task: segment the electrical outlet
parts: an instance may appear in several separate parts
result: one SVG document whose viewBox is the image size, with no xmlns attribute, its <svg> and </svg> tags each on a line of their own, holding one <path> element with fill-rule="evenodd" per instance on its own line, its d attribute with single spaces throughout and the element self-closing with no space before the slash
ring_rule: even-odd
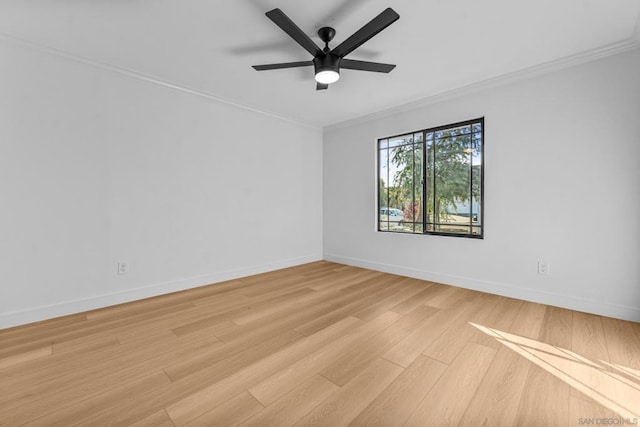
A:
<svg viewBox="0 0 640 427">
<path fill-rule="evenodd" d="M 544 261 L 538 261 L 538 274 L 545 275 L 549 275 L 550 273 L 550 265 L 548 262 Z"/>
<path fill-rule="evenodd" d="M 122 262 L 122 261 L 117 263 L 117 271 L 118 275 L 123 275 L 128 274 L 129 270 L 129 264 L 126 262 Z"/>
</svg>

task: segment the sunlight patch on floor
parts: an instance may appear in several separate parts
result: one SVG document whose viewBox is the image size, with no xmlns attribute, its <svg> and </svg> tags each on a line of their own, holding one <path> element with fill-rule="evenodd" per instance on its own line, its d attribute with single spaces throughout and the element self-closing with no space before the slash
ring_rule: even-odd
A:
<svg viewBox="0 0 640 427">
<path fill-rule="evenodd" d="M 585 395 L 625 418 L 640 418 L 640 372 L 631 368 L 605 362 L 597 363 L 574 352 L 539 341 L 469 322 L 470 324 L 486 334 L 568 384 Z M 614 369 L 609 370 L 606 365 Z"/>
</svg>

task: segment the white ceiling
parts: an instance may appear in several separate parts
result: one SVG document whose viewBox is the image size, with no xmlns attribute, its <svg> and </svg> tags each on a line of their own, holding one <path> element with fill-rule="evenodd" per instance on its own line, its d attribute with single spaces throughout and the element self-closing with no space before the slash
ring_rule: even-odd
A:
<svg viewBox="0 0 640 427">
<path fill-rule="evenodd" d="M 409 0 L 402 1 L 352 0 L 296 1 L 290 0 L 29 0 L 0 0 L 0 36 L 6 40 L 21 41 L 93 63 L 172 85 L 310 125 L 323 127 L 474 84 L 571 57 L 617 51 L 640 45 L 640 0 L 541 0 L 525 2 L 510 0 Z M 338 32 L 331 46 L 335 46 L 387 7 L 392 7 L 401 15 L 399 20 L 348 56 L 349 58 L 397 64 L 397 68 L 388 74 L 343 70 L 341 80 L 325 91 L 316 91 L 312 67 L 260 72 L 253 70 L 250 65 L 312 59 L 309 54 L 294 42 L 263 14 L 274 7 L 280 8 L 321 46 L 315 33 L 321 26 L 333 26 Z"/>
</svg>

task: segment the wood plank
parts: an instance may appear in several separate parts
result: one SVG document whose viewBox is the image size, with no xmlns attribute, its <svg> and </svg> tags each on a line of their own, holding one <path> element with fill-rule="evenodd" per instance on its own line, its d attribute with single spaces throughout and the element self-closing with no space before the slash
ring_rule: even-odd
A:
<svg viewBox="0 0 640 427">
<path fill-rule="evenodd" d="M 243 421 L 262 410 L 263 406 L 252 396 L 247 391 L 240 394 L 214 409 L 205 413 L 192 421 L 186 424 L 186 426 L 193 427 L 200 426 L 204 427 L 217 426 L 237 426 Z"/>
<path fill-rule="evenodd" d="M 439 292 L 426 299 L 425 304 L 434 307 L 442 309 L 456 305 L 473 298 L 475 295 L 474 291 L 470 291 L 465 289 L 446 285 L 439 285 L 444 288 Z"/>
<path fill-rule="evenodd" d="M 96 351 L 97 350 L 112 346 L 120 345 L 120 341 L 116 335 L 101 334 L 99 335 L 93 335 L 86 337 L 80 337 L 76 339 L 59 343 L 54 343 L 52 347 L 52 352 L 57 355 L 65 353 L 76 353 Z"/>
<path fill-rule="evenodd" d="M 314 376 L 303 384 L 289 392 L 276 401 L 241 424 L 242 427 L 283 426 L 292 425 L 300 419 L 339 389 L 339 387 L 331 382 L 320 376 Z"/>
<path fill-rule="evenodd" d="M 124 381 L 107 389 L 102 390 L 87 396 L 83 399 L 69 402 L 58 407 L 49 408 L 49 412 L 44 414 L 38 413 L 30 413 L 27 418 L 29 425 L 34 426 L 71 425 L 79 422 L 91 416 L 92 414 L 106 406 L 108 407 L 124 400 L 136 398 L 150 388 L 161 387 L 170 383 L 169 378 L 162 372 L 158 372 L 147 375 L 142 378 L 137 378 Z M 15 425 L 11 419 L 3 418 L 3 422 L 7 422 L 11 425 Z"/>
<path fill-rule="evenodd" d="M 77 359 L 71 359 L 68 364 L 69 374 L 47 379 L 47 370 L 41 370 L 30 380 L 1 394 L 2 402 L 0 409 L 3 419 L 12 419 L 16 425 L 26 422 L 31 415 L 45 412 L 51 408 L 61 407 L 97 394 L 126 382 L 146 377 L 150 374 L 161 370 L 168 361 L 179 359 L 202 348 L 208 348 L 212 343 L 204 341 L 195 342 L 190 345 L 180 346 L 180 339 L 168 343 L 163 341 L 157 345 L 143 346 L 145 351 L 141 353 L 129 353 L 127 358 L 101 359 L 101 352 L 92 353 L 86 364 L 76 365 Z M 136 409 L 140 409 L 143 405 L 137 402 Z M 53 372 L 58 370 L 56 365 Z M 8 400 L 5 396 L 12 396 Z"/>
<path fill-rule="evenodd" d="M 348 351 L 336 361 L 322 370 L 321 374 L 336 384 L 341 386 L 345 384 L 368 366 L 373 361 L 380 356 L 388 351 L 430 317 L 440 310 L 429 306 L 421 305 L 405 316 L 372 337 L 365 342 Z"/>
<path fill-rule="evenodd" d="M 509 331 L 512 326 L 517 315 L 523 303 L 522 301 L 504 297 L 500 297 L 498 302 L 489 314 L 483 313 L 477 314 L 478 318 L 471 317 L 471 321 L 482 325 L 486 327 L 505 331 Z M 473 337 L 470 340 L 485 346 L 489 346 L 497 350 L 500 348 L 500 344 L 493 338 L 477 330 L 476 330 Z"/>
<path fill-rule="evenodd" d="M 384 277 L 384 273 L 370 270 L 366 270 L 358 268 L 350 269 L 351 274 L 347 274 L 335 280 L 323 280 L 320 278 L 314 283 L 310 283 L 309 286 L 313 289 L 319 291 L 329 289 L 339 290 L 363 283 L 375 283 L 375 279 Z"/>
<path fill-rule="evenodd" d="M 473 397 L 485 373 L 496 353 L 494 349 L 473 343 L 469 343 L 442 375 L 427 395 L 413 412 L 405 425 L 419 427 L 441 425 L 458 425 L 469 403 Z"/>
<path fill-rule="evenodd" d="M 30 334 L 28 338 L 24 338 L 30 343 L 37 342 L 45 344 L 59 343 L 91 335 L 104 333 L 114 335 L 123 330 L 145 324 L 151 323 L 166 316 L 187 311 L 194 306 L 189 303 L 166 307 L 155 308 L 130 315 L 104 321 L 98 320 L 92 321 L 88 320 L 75 324 L 70 324 L 57 328 L 52 331 L 48 331 L 40 329 L 37 334 Z M 12 345 L 18 345 L 14 338 Z"/>
<path fill-rule="evenodd" d="M 301 338 L 301 335 L 291 330 L 286 330 L 279 334 L 263 338 L 261 341 L 252 343 L 241 342 L 216 346 L 185 357 L 164 367 L 165 373 L 174 381 L 195 374 L 208 376 L 212 381 L 221 378 L 250 363 L 256 359 L 256 355 L 267 354 Z"/>
<path fill-rule="evenodd" d="M 398 305 L 405 301 L 409 300 L 424 289 L 423 284 L 418 284 L 413 280 L 406 278 L 402 278 L 398 283 L 399 291 L 385 298 L 380 298 L 372 304 L 354 313 L 353 316 L 366 321 L 370 320 Z"/>
<path fill-rule="evenodd" d="M 483 319 L 491 314 L 501 297 L 485 294 L 478 296 L 469 309 L 459 317 L 455 319 L 447 329 L 427 346 L 423 352 L 424 355 L 440 361 L 450 365 L 464 347 L 477 333 L 477 329 L 470 324 L 471 319 L 475 322 L 483 323 Z"/>
<path fill-rule="evenodd" d="M 582 359 L 581 361 L 586 363 L 577 363 L 572 366 L 571 370 L 568 374 L 585 381 L 588 386 L 595 389 L 601 389 L 604 385 L 602 379 L 610 377 L 602 371 L 608 369 L 609 358 L 604 334 L 601 321 L 599 316 L 578 312 L 573 312 L 572 333 L 570 350 L 574 352 L 576 357 Z M 571 395 L 580 398 L 584 398 L 583 394 L 572 386 L 570 390 Z M 593 369 L 593 364 L 599 365 L 597 369 Z"/>
<path fill-rule="evenodd" d="M 245 341 L 252 341 L 264 335 L 268 335 L 289 329 L 293 329 L 301 324 L 308 322 L 327 312 L 329 308 L 337 306 L 345 305 L 350 301 L 358 299 L 358 296 L 352 296 L 346 297 L 338 291 L 318 291 L 313 297 L 305 301 L 262 318 L 223 332 L 216 335 L 224 342 L 229 343 L 240 340 Z"/>
<path fill-rule="evenodd" d="M 207 364 L 192 374 L 173 381 L 169 386 L 162 389 L 148 391 L 137 403 L 131 402 L 123 402 L 114 408 L 110 408 L 97 412 L 87 421 L 94 425 L 102 425 L 110 423 L 121 425 L 126 425 L 137 419 L 137 414 L 141 411 L 151 411 L 165 407 L 179 399 L 184 398 L 193 393 L 208 387 L 219 387 L 227 393 L 218 400 L 209 401 L 209 407 L 206 412 L 224 403 L 248 387 L 242 380 L 249 380 L 241 375 L 251 371 L 250 367 L 265 357 L 283 348 L 287 348 L 287 344 L 291 344 L 293 338 L 300 336 L 291 330 L 287 332 L 264 341 L 252 349 L 243 351 L 211 365 Z M 237 381 L 238 377 L 234 377 L 239 373 L 241 381 Z M 259 371 L 256 375 L 262 375 Z"/>
<path fill-rule="evenodd" d="M 300 296 L 312 291 L 301 289 L 297 289 L 290 291 L 267 298 L 263 300 L 253 299 L 246 300 L 239 304 L 235 304 L 231 307 L 227 307 L 225 310 L 184 325 L 177 328 L 172 329 L 176 335 L 182 335 L 213 326 L 224 321 L 231 320 L 236 316 L 244 314 L 249 310 L 255 307 L 259 309 L 266 306 Z"/>
<path fill-rule="evenodd" d="M 165 354 L 169 354 L 175 351 L 196 351 L 200 348 L 220 342 L 214 337 L 210 339 L 202 338 L 195 340 L 180 338 L 167 331 L 162 331 L 158 334 L 153 334 L 140 341 L 117 346 L 102 347 L 99 351 L 89 352 L 54 354 L 34 364 L 6 369 L 3 373 L 3 383 L 6 387 L 5 393 L 0 394 L 0 404 L 8 400 L 30 395 L 43 393 L 47 390 L 59 390 L 66 383 L 81 382 L 104 375 L 105 372 L 120 372 L 125 368 L 133 368 L 142 363 L 149 364 L 148 360 L 152 360 Z"/>
<path fill-rule="evenodd" d="M 167 406 L 167 411 L 174 422 L 178 424 L 183 424 L 196 418 L 206 412 L 225 402 L 242 391 L 256 384 L 301 359 L 320 348 L 337 339 L 358 325 L 364 324 L 361 320 L 354 318 L 346 318 L 323 330 L 304 338 L 281 350 L 265 356 L 257 362 L 216 383 L 201 388 Z"/>
<path fill-rule="evenodd" d="M 549 371 L 550 367 L 545 362 L 531 365 L 524 387 L 516 417 L 516 424 L 531 423 L 538 425 L 563 425 L 566 421 L 566 415 L 569 411 L 570 386 L 563 380 L 555 376 Z M 562 349 L 568 349 L 571 345 L 572 325 L 573 317 L 571 311 L 553 307 L 547 307 L 540 335 L 538 339 L 539 345 L 534 342 L 530 344 L 540 348 L 544 352 L 556 352 L 561 355 Z M 530 360 L 539 360 L 538 356 Z"/>
<path fill-rule="evenodd" d="M 200 338 L 205 339 L 210 339 L 214 337 L 222 342 L 226 342 L 220 339 L 220 336 L 236 331 L 239 327 L 238 325 L 231 321 L 227 320 L 205 328 L 199 329 L 180 335 L 175 334 L 172 329 L 170 333 L 176 336 L 181 336 L 190 339 L 196 340 Z M 132 336 L 130 335 L 125 338 L 118 338 L 122 341 L 126 342 Z"/>
<path fill-rule="evenodd" d="M 349 425 L 354 426 L 386 426 L 403 425 L 422 400 L 430 391 L 448 367 L 447 365 L 424 356 L 420 356 L 371 402 Z"/>
<path fill-rule="evenodd" d="M 347 426 L 365 408 L 397 377 L 402 373 L 403 369 L 395 364 L 379 358 L 350 382 L 337 391 L 297 422 L 293 426 L 304 426 L 309 425 L 334 427 Z"/>
<path fill-rule="evenodd" d="M 309 288 L 303 288 L 298 290 L 292 295 L 287 295 L 278 301 L 271 301 L 265 304 L 259 304 L 247 307 L 247 312 L 233 316 L 230 320 L 239 325 L 244 325 L 264 318 L 287 308 L 292 305 L 299 305 L 308 301 L 312 301 L 318 297 L 317 292 Z"/>
<path fill-rule="evenodd" d="M 129 427 L 175 427 L 175 425 L 170 418 L 164 409 L 162 409 L 146 417 L 141 420 L 130 425 Z"/>
<path fill-rule="evenodd" d="M 322 276 L 315 277 L 307 283 L 308 287 L 317 291 L 330 289 L 339 290 L 357 283 L 369 280 L 376 277 L 380 277 L 382 273 L 370 270 L 357 269 L 353 268 L 347 268 L 349 269 L 335 270 L 330 274 Z"/>
<path fill-rule="evenodd" d="M 613 422 L 613 415 L 611 410 L 591 400 L 585 400 L 572 395 L 570 396 L 569 411 L 565 426 L 574 425 L 578 426 L 583 425 L 603 425 L 604 420 Z"/>
<path fill-rule="evenodd" d="M 640 365 L 640 339 L 635 332 L 637 324 L 607 317 L 599 317 L 602 324 L 609 362 L 604 364 L 609 368 L 608 375 L 604 376 L 601 372 L 597 372 L 593 375 L 601 375 L 597 382 L 602 385 L 596 394 L 591 393 L 587 390 L 586 395 L 604 405 L 614 412 L 626 418 L 640 418 Z"/>
<path fill-rule="evenodd" d="M 503 425 L 516 425 L 515 421 L 518 407 L 532 362 L 503 344 L 498 350 L 493 360 L 469 404 L 461 421 L 461 425 L 480 425 L 484 426 Z M 538 337 L 543 323 L 546 306 L 532 303 L 525 303 L 521 307 L 511 329 L 512 333 L 519 336 Z M 495 340 L 503 338 L 498 331 L 494 336 Z"/>
<path fill-rule="evenodd" d="M 57 330 L 71 325 L 77 327 L 87 321 L 87 313 L 78 313 L 70 315 L 39 321 L 24 325 L 16 326 L 10 328 L 0 329 L 0 340 L 7 345 L 15 345 L 20 342 L 33 340 L 35 335 L 37 336 L 43 333 L 48 334 L 52 334 Z M 17 338 L 17 342 L 11 341 Z"/>
<path fill-rule="evenodd" d="M 381 330 L 397 321 L 401 315 L 393 312 L 386 312 L 378 318 L 366 323 L 304 358 L 274 374 L 260 383 L 250 388 L 249 391 L 265 406 L 269 405 L 293 388 L 297 387 L 308 379 L 317 374 L 340 357 L 349 349 L 364 343 Z"/>
<path fill-rule="evenodd" d="M 416 308 L 421 305 L 425 305 L 426 303 L 433 295 L 446 289 L 445 285 L 436 284 L 424 281 L 418 281 L 425 287 L 413 297 L 390 308 L 390 311 L 394 311 L 403 314 L 407 314 Z"/>
<path fill-rule="evenodd" d="M 324 328 L 338 320 L 348 316 L 352 316 L 361 309 L 369 306 L 379 299 L 384 298 L 397 292 L 397 290 L 389 286 L 393 283 L 388 281 L 382 284 L 379 290 L 370 289 L 367 295 L 337 309 L 330 311 L 323 315 L 319 316 L 315 319 L 295 328 L 296 331 L 306 335 L 308 335 Z"/>
<path fill-rule="evenodd" d="M 634 323 L 606 317 L 600 317 L 605 335 L 606 344 L 610 362 L 614 364 L 624 366 L 636 370 L 640 370 L 640 339 L 635 333 Z"/>
<path fill-rule="evenodd" d="M 403 367 L 407 367 L 437 338 L 460 316 L 470 307 L 466 304 L 460 304 L 439 311 L 428 319 L 400 342 L 387 352 L 383 357 Z"/>
<path fill-rule="evenodd" d="M 46 345 L 41 347 L 21 353 L 14 354 L 0 359 L 0 370 L 29 362 L 43 358 L 49 356 L 53 353 L 52 346 L 50 345 Z"/>
<path fill-rule="evenodd" d="M 250 299 L 258 297 L 263 300 L 267 298 L 280 295 L 301 289 L 302 288 L 308 288 L 307 283 L 312 282 L 312 280 L 299 273 L 293 274 L 285 274 L 277 278 L 273 278 L 265 277 L 252 282 L 251 280 L 243 279 L 244 283 L 251 283 L 253 286 L 246 286 L 239 292 Z"/>
</svg>

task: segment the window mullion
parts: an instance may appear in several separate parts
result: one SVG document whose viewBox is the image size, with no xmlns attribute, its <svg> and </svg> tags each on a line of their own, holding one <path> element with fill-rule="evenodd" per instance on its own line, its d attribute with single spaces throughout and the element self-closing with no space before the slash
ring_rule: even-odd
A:
<svg viewBox="0 0 640 427">
<path fill-rule="evenodd" d="M 469 154 L 470 158 L 469 179 L 469 214 L 469 233 L 473 235 L 473 205 L 474 207 L 473 198 L 473 134 L 473 122 L 470 126 Z"/>
<path fill-rule="evenodd" d="M 423 193 L 422 198 L 422 219 L 423 227 L 422 232 L 426 234 L 427 228 L 427 219 L 428 221 L 427 212 L 428 197 L 427 186 L 427 161 L 428 157 L 427 152 L 427 147 L 426 140 L 427 132 L 423 131 L 422 143 L 423 145 L 422 153 L 423 161 L 422 170 L 423 168 L 422 179 L 422 189 Z"/>
<path fill-rule="evenodd" d="M 415 158 L 416 160 L 415 151 L 416 147 L 415 142 L 415 134 L 413 135 L 412 154 L 412 180 L 411 184 L 412 188 L 411 214 L 412 224 L 412 230 L 415 234 L 415 216 L 414 218 L 415 210 L 415 187 L 416 173 L 416 169 Z"/>
</svg>

